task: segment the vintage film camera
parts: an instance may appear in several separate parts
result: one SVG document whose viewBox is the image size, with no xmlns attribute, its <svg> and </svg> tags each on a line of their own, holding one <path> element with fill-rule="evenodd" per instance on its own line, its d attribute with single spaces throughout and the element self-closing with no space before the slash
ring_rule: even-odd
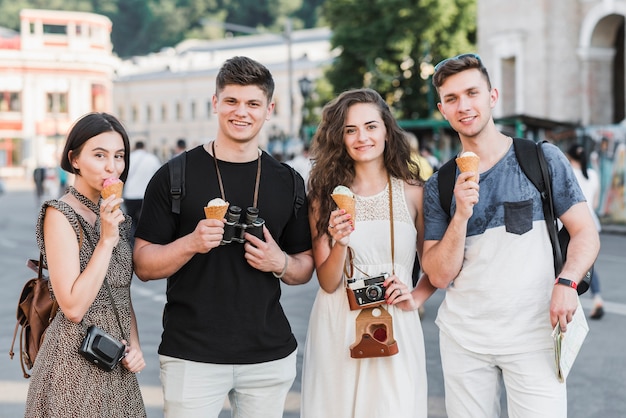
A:
<svg viewBox="0 0 626 418">
<path fill-rule="evenodd" d="M 383 273 L 378 276 L 358 279 L 348 279 L 347 293 L 349 304 L 351 310 L 359 310 L 365 308 L 379 306 L 385 302 L 385 288 L 383 284 L 388 275 L 387 273 Z"/>
<path fill-rule="evenodd" d="M 244 220 L 241 223 L 242 210 L 239 206 L 230 205 L 226 215 L 226 222 L 224 226 L 224 234 L 220 245 L 224 245 L 232 243 L 244 243 L 245 241 L 244 235 L 246 232 L 251 234 L 262 240 L 264 240 L 263 230 L 264 220 L 258 217 L 259 209 L 254 207 L 248 207 L 245 212 Z"/>
<path fill-rule="evenodd" d="M 352 358 L 360 358 L 385 357 L 394 355 L 399 352 L 397 341 L 394 339 L 392 317 L 387 310 L 381 307 L 363 309 L 356 318 L 356 341 L 350 347 L 350 354 Z"/>
</svg>

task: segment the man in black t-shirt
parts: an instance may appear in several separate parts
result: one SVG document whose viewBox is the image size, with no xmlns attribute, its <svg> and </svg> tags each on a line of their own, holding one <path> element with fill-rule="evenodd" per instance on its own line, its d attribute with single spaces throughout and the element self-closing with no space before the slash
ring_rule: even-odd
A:
<svg viewBox="0 0 626 418">
<path fill-rule="evenodd" d="M 296 341 L 280 303 L 280 281 L 293 285 L 307 283 L 312 276 L 313 266 L 307 202 L 298 199 L 298 190 L 305 190 L 302 177 L 260 150 L 258 142 L 259 131 L 274 109 L 273 96 L 274 82 L 268 70 L 257 62 L 245 57 L 234 57 L 224 63 L 218 74 L 212 104 L 219 121 L 215 140 L 186 152 L 185 193 L 180 205 L 180 214 L 172 213 L 169 164 L 161 166 L 146 189 L 142 214 L 135 236 L 134 262 L 136 274 L 144 281 L 168 278 L 167 299 L 163 320 L 164 329 L 159 350 L 166 417 L 217 417 L 227 395 L 235 417 L 281 417 L 286 396 L 296 375 Z M 264 220 L 261 239 L 249 233 L 243 235 L 245 242 L 224 243 L 225 220 L 205 219 L 204 208 L 210 200 L 218 197 L 244 210 L 238 225 L 247 224 L 245 213 L 248 207 L 258 208 L 258 217 Z"/>
</svg>

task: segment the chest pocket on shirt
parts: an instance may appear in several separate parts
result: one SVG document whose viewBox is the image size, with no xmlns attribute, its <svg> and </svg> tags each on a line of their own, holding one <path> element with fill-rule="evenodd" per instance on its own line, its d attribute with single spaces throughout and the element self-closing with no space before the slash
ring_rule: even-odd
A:
<svg viewBox="0 0 626 418">
<path fill-rule="evenodd" d="M 519 235 L 521 235 L 531 230 L 533 222 L 533 202 L 531 198 L 527 200 L 518 202 L 504 202 L 504 221 L 507 232 Z"/>
</svg>

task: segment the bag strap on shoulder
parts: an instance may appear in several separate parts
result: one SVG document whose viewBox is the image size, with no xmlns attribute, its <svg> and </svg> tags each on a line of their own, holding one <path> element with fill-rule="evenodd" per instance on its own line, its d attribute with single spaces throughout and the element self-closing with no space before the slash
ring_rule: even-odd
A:
<svg viewBox="0 0 626 418">
<path fill-rule="evenodd" d="M 304 184 L 298 177 L 296 170 L 288 164 L 281 162 L 282 165 L 289 169 L 292 176 L 293 186 L 294 201 L 293 203 L 294 215 L 296 218 L 299 210 L 305 202 L 306 194 Z"/>
<path fill-rule="evenodd" d="M 558 223 L 554 209 L 552 188 L 551 183 L 551 178 L 548 166 L 543 150 L 543 143 L 548 142 L 544 140 L 537 143 L 528 139 L 514 138 L 514 145 L 517 160 L 524 173 L 537 189 L 541 197 L 544 215 L 553 251 L 555 274 L 559 274 L 562 269 L 564 262 L 558 235 L 559 228 Z"/>
<path fill-rule="evenodd" d="M 177 156 L 169 160 L 168 163 L 170 182 L 170 191 L 172 202 L 171 211 L 176 214 L 180 214 L 180 204 L 185 195 L 185 181 L 186 159 L 187 150 Z"/>
<path fill-rule="evenodd" d="M 456 176 L 456 171 L 457 165 L 454 157 L 453 157 L 441 166 L 438 172 L 438 187 L 440 204 L 442 208 L 448 216 L 448 222 L 451 220 L 451 204 Z"/>
</svg>

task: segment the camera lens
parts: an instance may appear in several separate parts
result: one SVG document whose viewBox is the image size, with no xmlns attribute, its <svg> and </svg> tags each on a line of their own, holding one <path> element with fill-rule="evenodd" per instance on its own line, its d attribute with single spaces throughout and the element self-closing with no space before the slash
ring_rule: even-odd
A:
<svg viewBox="0 0 626 418">
<path fill-rule="evenodd" d="M 383 290 L 380 286 L 376 285 L 372 285 L 367 288 L 365 293 L 367 298 L 371 301 L 377 301 L 382 299 L 381 297 L 383 294 Z"/>
</svg>

